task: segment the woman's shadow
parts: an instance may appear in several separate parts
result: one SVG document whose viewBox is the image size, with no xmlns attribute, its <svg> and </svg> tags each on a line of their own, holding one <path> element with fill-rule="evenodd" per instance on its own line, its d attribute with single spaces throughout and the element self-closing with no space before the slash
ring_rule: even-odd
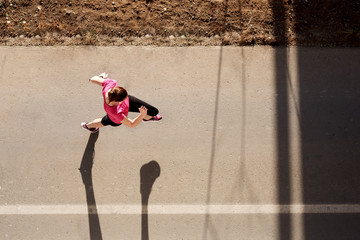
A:
<svg viewBox="0 0 360 240">
<path fill-rule="evenodd" d="M 99 136 L 99 132 L 91 133 L 86 147 L 84 152 L 79 170 L 80 171 L 85 188 L 87 202 L 90 237 L 90 240 L 102 240 L 102 236 L 99 218 L 96 205 L 95 196 L 93 188 L 92 177 L 92 168 L 94 160 L 95 152 L 95 144 Z"/>
<path fill-rule="evenodd" d="M 148 240 L 149 238 L 148 217 L 148 202 L 152 187 L 155 181 L 160 175 L 160 165 L 155 161 L 151 161 L 148 163 L 143 165 L 140 170 L 140 191 L 142 198 L 142 220 L 141 224 L 142 228 L 141 234 L 142 232 L 142 240 Z"/>
<path fill-rule="evenodd" d="M 89 227 L 90 235 L 90 240 L 102 240 L 102 236 L 98 213 L 95 198 L 92 179 L 92 168 L 94 160 L 95 152 L 95 144 L 99 136 L 99 132 L 90 135 L 86 148 L 84 152 L 79 170 L 80 171 L 85 188 L 87 202 L 88 212 Z M 155 181 L 160 175 L 160 168 L 159 164 L 155 161 L 151 161 L 148 163 L 143 165 L 140 170 L 140 191 L 142 198 L 142 220 L 141 224 L 142 228 L 142 240 L 149 240 L 148 215 L 148 204 L 149 198 L 153 185 Z"/>
</svg>

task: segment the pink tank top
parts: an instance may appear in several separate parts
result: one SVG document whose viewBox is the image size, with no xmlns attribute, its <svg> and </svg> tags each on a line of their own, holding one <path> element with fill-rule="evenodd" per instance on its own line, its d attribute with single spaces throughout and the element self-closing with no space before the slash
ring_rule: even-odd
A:
<svg viewBox="0 0 360 240">
<path fill-rule="evenodd" d="M 112 121 L 117 124 L 120 124 L 123 119 L 128 115 L 129 109 L 129 98 L 127 98 L 122 102 L 118 105 L 114 106 L 110 106 L 106 103 L 105 96 L 107 91 L 117 86 L 118 86 L 118 84 L 116 80 L 109 79 L 105 79 L 102 84 L 103 88 L 102 92 L 104 100 L 104 108 L 110 119 Z"/>
</svg>

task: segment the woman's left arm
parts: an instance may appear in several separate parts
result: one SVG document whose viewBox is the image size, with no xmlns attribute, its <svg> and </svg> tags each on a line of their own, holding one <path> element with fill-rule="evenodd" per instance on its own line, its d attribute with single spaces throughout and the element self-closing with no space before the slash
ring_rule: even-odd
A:
<svg viewBox="0 0 360 240">
<path fill-rule="evenodd" d="M 91 81 L 91 82 L 96 84 L 102 86 L 102 84 L 105 79 L 101 78 L 103 77 L 97 76 L 94 76 L 88 80 Z"/>
</svg>

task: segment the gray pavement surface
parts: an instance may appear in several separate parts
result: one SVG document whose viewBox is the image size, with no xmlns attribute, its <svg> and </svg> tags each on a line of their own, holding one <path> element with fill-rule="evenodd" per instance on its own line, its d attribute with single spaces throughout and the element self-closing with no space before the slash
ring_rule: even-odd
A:
<svg viewBox="0 0 360 240">
<path fill-rule="evenodd" d="M 62 239 L 195 239 L 358 239 L 360 235 L 360 124 L 360 49 L 241 47 L 197 47 L 181 48 L 127 47 L 0 47 L 0 110 L 1 118 L 0 157 L 0 239 Z M 126 88 L 129 93 L 159 108 L 163 121 L 142 123 L 133 130 L 124 126 L 102 128 L 98 134 L 89 134 L 80 128 L 80 123 L 104 116 L 101 88 L 88 82 L 89 77 L 105 71 Z"/>
</svg>

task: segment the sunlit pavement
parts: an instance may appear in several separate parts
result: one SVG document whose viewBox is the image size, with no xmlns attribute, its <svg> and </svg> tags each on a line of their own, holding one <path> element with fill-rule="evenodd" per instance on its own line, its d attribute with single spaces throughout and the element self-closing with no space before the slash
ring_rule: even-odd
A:
<svg viewBox="0 0 360 240">
<path fill-rule="evenodd" d="M 360 49 L 241 47 L 193 47 L 189 48 L 113 47 L 1 47 L 0 52 L 0 111 L 1 115 L 0 156 L 0 239 L 62 239 L 195 239 L 357 239 L 360 235 L 360 141 L 359 137 L 360 95 Z M 98 134 L 89 134 L 80 128 L 80 123 L 104 116 L 101 88 L 88 82 L 89 77 L 106 71 L 133 95 L 156 106 L 164 118 L 159 122 L 145 122 L 133 129 L 124 126 L 102 128 Z"/>
</svg>

